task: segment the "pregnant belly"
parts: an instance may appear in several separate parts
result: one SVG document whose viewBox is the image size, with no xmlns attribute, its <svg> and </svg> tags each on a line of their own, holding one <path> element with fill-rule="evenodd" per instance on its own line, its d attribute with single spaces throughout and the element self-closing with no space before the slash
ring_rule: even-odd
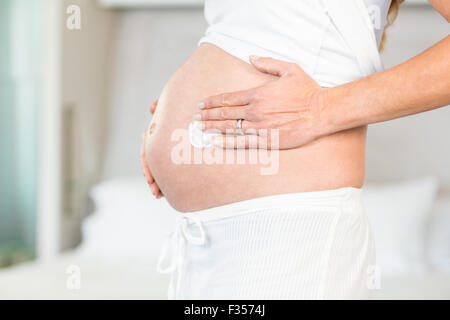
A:
<svg viewBox="0 0 450 320">
<path fill-rule="evenodd" d="M 146 146 L 148 163 L 153 176 L 170 204 L 178 211 L 187 212 L 201 210 L 253 198 L 277 194 L 326 190 L 344 187 L 361 187 L 364 179 L 364 156 L 366 128 L 359 128 L 345 131 L 323 138 L 298 149 L 276 151 L 224 150 L 212 148 L 201 149 L 192 146 L 188 128 L 198 110 L 198 105 L 204 98 L 215 94 L 252 88 L 276 80 L 276 77 L 258 72 L 253 67 L 210 44 L 203 44 L 171 78 L 162 92 L 156 112 L 151 122 Z"/>
</svg>

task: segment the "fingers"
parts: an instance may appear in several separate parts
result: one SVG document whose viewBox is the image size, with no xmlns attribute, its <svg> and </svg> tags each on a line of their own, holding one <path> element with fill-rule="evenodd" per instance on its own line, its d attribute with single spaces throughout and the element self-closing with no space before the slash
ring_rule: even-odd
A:
<svg viewBox="0 0 450 320">
<path fill-rule="evenodd" d="M 152 194 L 156 197 L 160 192 L 160 190 L 156 183 L 154 183 L 150 185 L 150 187 Z"/>
<path fill-rule="evenodd" d="M 146 180 L 149 185 L 155 182 L 148 167 L 147 160 L 146 162 L 145 147 L 145 132 L 142 136 L 142 142 L 140 154 L 141 169 L 142 169 L 144 176 Z"/>
<path fill-rule="evenodd" d="M 271 146 L 268 146 L 267 139 L 256 135 L 245 135 L 243 136 L 229 136 L 215 137 L 212 142 L 215 147 L 227 149 L 267 149 Z"/>
<path fill-rule="evenodd" d="M 237 120 L 227 120 L 223 121 L 202 121 L 202 131 L 206 132 L 210 132 L 226 134 L 231 134 L 235 133 L 236 134 L 241 133 L 237 128 Z M 246 121 L 242 121 L 241 125 L 242 127 L 242 132 L 252 134 L 256 131 L 254 126 L 252 122 Z"/>
<path fill-rule="evenodd" d="M 151 114 L 154 114 L 156 110 L 158 102 L 158 100 L 157 100 L 150 106 L 149 110 Z"/>
<path fill-rule="evenodd" d="M 156 183 L 151 173 L 146 160 L 145 151 L 145 132 L 142 137 L 143 141 L 141 149 L 141 166 L 146 180 L 150 187 L 152 193 L 156 198 L 157 199 L 164 197 L 164 196 L 158 185 Z M 150 106 L 149 110 L 151 114 L 154 114 L 156 110 L 158 102 L 158 100 L 157 100 Z"/>
<path fill-rule="evenodd" d="M 155 199 L 159 199 L 164 197 L 164 195 L 159 189 L 159 186 L 158 189 L 159 191 L 158 192 L 155 197 L 157 198 Z"/>
<path fill-rule="evenodd" d="M 248 106 L 240 106 L 238 107 L 227 107 L 215 108 L 201 111 L 198 115 L 196 120 L 200 120 L 204 121 L 209 120 L 232 120 L 245 119 L 249 120 L 248 117 Z"/>
<path fill-rule="evenodd" d="M 287 62 L 271 58 L 266 58 L 254 56 L 250 56 L 250 61 L 255 68 L 264 73 L 275 75 L 281 77 L 291 72 L 295 64 Z"/>
<path fill-rule="evenodd" d="M 249 104 L 253 93 L 254 89 L 250 89 L 252 90 L 247 90 L 234 92 L 230 93 L 225 93 L 209 97 L 202 102 L 199 106 L 200 109 L 208 109 L 220 107 L 237 106 L 243 106 Z"/>
<path fill-rule="evenodd" d="M 155 195 L 156 199 L 160 199 L 160 198 L 164 197 L 164 196 L 158 185 L 155 183 L 154 183 L 150 185 L 151 191 L 154 197 Z"/>
<path fill-rule="evenodd" d="M 145 150 L 146 143 L 145 136 L 145 132 L 142 136 L 142 144 L 140 154 L 141 168 L 143 172 L 145 178 L 147 182 L 150 187 L 152 194 L 157 198 L 155 199 L 159 199 L 163 197 L 163 195 L 152 175 L 148 166 L 146 159 Z"/>
</svg>

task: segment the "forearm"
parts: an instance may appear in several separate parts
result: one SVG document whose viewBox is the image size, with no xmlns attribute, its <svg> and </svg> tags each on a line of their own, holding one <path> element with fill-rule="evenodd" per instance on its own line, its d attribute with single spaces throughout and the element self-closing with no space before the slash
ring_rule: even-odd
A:
<svg viewBox="0 0 450 320">
<path fill-rule="evenodd" d="M 373 123 L 385 121 L 430 110 L 450 104 L 450 36 L 447 37 L 426 51 L 404 63 L 390 69 L 364 78 L 354 82 L 326 90 L 322 115 L 324 123 L 322 134 L 328 134 Z"/>
</svg>

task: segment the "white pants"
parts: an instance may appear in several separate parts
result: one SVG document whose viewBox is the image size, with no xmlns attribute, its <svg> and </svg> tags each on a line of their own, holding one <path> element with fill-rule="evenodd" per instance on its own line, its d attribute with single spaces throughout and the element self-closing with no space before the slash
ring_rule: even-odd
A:
<svg viewBox="0 0 450 320">
<path fill-rule="evenodd" d="M 368 297 L 368 270 L 374 263 L 374 247 L 367 219 L 363 212 L 360 189 L 345 188 L 327 191 L 289 194 L 259 198 L 188 214 L 179 214 L 176 229 L 162 253 L 158 268 L 160 272 L 173 273 L 168 293 L 170 299 L 364 299 Z M 168 267 L 163 267 L 169 257 L 170 252 L 172 257 Z"/>
</svg>

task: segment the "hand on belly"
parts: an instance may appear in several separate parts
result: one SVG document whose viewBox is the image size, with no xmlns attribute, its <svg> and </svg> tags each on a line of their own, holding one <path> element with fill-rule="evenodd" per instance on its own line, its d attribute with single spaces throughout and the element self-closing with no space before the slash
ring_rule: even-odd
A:
<svg viewBox="0 0 450 320">
<path fill-rule="evenodd" d="M 187 150 L 191 155 L 211 153 L 213 148 L 199 148 L 205 141 L 193 132 L 189 136 L 189 126 L 193 124 L 199 103 L 208 96 L 258 87 L 273 81 L 276 77 L 260 73 L 244 62 L 211 45 L 202 45 L 175 74 L 166 86 L 160 98 L 158 106 L 150 127 L 152 132 L 147 141 L 147 158 L 150 170 L 162 192 L 172 206 L 179 211 L 193 211 L 263 196 L 286 193 L 325 190 L 348 186 L 358 187 L 362 184 L 364 173 L 364 153 L 365 129 L 358 129 L 323 138 L 298 149 L 280 151 L 277 158 L 269 156 L 269 163 L 258 161 L 251 163 L 249 159 L 259 158 L 258 150 L 222 150 L 222 159 L 235 159 L 230 163 L 217 161 L 212 163 L 191 161 L 187 163 L 174 161 L 173 155 L 178 149 Z M 276 168 L 273 174 L 265 175 L 261 173 L 264 168 Z M 238 162 L 239 157 L 245 161 Z"/>
<path fill-rule="evenodd" d="M 147 182 L 150 187 L 152 194 L 158 199 L 162 198 L 163 195 L 159 187 L 153 177 L 151 173 L 149 168 L 146 154 L 147 152 L 147 137 L 152 135 L 155 129 L 156 125 L 154 122 L 150 122 L 148 129 L 142 134 L 142 142 L 140 154 L 141 168 L 144 176 Z M 158 101 L 154 102 L 150 108 L 150 113 L 154 114 L 157 106 L 157 102 Z"/>
</svg>

